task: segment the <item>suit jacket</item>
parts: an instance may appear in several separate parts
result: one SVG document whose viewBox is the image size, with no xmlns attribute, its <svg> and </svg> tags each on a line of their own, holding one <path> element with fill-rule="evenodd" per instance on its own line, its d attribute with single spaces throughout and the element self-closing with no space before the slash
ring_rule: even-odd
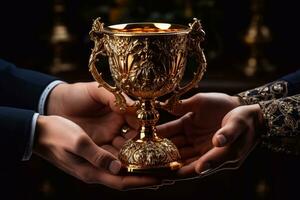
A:
<svg viewBox="0 0 300 200">
<path fill-rule="evenodd" d="M 18 68 L 10 63 L 0 59 L 0 133 L 1 137 L 0 142 L 0 158 L 14 162 L 22 159 L 26 146 L 29 142 L 32 118 L 34 113 L 37 112 L 39 99 L 41 94 L 48 84 L 55 80 L 57 78 L 29 70 Z"/>
<path fill-rule="evenodd" d="M 284 80 L 288 82 L 288 96 L 297 95 L 295 94 L 300 94 L 300 70 L 299 70 L 295 72 L 287 75 L 281 78 L 281 80 Z"/>
</svg>

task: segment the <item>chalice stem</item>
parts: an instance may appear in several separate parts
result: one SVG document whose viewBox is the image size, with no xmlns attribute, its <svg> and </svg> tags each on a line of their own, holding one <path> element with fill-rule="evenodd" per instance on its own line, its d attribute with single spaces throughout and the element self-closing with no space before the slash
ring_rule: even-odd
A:
<svg viewBox="0 0 300 200">
<path fill-rule="evenodd" d="M 155 100 L 153 99 L 149 100 L 140 100 L 141 102 L 141 106 L 139 110 L 137 112 L 137 117 L 139 121 L 140 125 L 139 133 L 139 139 L 142 140 L 149 140 L 158 139 L 157 133 L 156 132 L 156 128 L 155 126 L 159 119 L 159 114 L 157 110 L 155 108 Z"/>
</svg>

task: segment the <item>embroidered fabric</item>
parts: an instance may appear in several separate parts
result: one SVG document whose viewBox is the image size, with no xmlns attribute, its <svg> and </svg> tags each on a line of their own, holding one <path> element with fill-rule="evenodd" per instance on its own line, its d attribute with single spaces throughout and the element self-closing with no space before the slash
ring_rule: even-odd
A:
<svg viewBox="0 0 300 200">
<path fill-rule="evenodd" d="M 286 97 L 288 93 L 288 84 L 286 81 L 280 80 L 282 81 L 277 81 L 269 83 L 265 85 L 249 90 L 240 93 L 236 95 L 240 98 L 240 100 L 241 104 L 245 105 L 249 105 L 259 103 L 260 101 L 264 101 Z"/>
<path fill-rule="evenodd" d="M 292 154 L 299 154 L 300 150 L 300 94 L 289 97 L 287 97 L 274 100 L 258 102 L 262 110 L 265 121 L 266 129 L 265 133 L 262 134 L 262 145 L 274 151 L 279 152 L 284 152 Z"/>
</svg>

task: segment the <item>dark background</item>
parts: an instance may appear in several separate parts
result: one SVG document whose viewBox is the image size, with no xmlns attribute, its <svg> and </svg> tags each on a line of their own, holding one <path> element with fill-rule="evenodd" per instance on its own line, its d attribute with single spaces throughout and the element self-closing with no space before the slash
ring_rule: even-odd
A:
<svg viewBox="0 0 300 200">
<path fill-rule="evenodd" d="M 174 1 L 160 0 L 145 1 L 137 0 L 90 0 L 40 1 L 36 0 L 18 1 L 0 1 L 0 57 L 14 63 L 18 66 L 43 72 L 50 73 L 53 66 L 54 49 L 59 45 L 63 47 L 62 57 L 67 62 L 72 63 L 75 68 L 70 71 L 62 71 L 54 74 L 62 79 L 70 82 L 85 81 L 91 81 L 92 77 L 88 72 L 87 67 L 90 50 L 93 45 L 89 39 L 88 33 L 91 28 L 92 20 L 100 15 L 106 24 L 143 21 L 160 21 L 183 24 L 188 24 L 195 17 L 201 19 L 206 35 L 206 40 L 203 44 L 208 61 L 208 70 L 199 89 L 192 91 L 189 95 L 201 91 L 235 93 L 266 83 L 298 69 L 300 65 L 299 54 L 300 32 L 298 27 L 300 16 L 296 1 L 291 0 L 279 1 L 264 0 L 265 5 L 263 11 L 264 23 L 271 30 L 272 40 L 265 45 L 264 54 L 273 66 L 273 71 L 265 71 L 262 66 L 254 76 L 247 77 L 243 72 L 246 61 L 249 56 L 249 47 L 245 43 L 243 38 L 249 26 L 252 14 L 250 0 L 197 0 Z M 292 199 L 293 195 L 298 195 L 298 187 L 296 183 L 300 180 L 299 163 L 299 158 L 278 153 L 273 153 L 263 149 L 257 148 L 248 158 L 239 170 L 223 172 L 198 180 L 178 182 L 173 186 L 166 186 L 156 191 L 142 190 L 126 192 L 116 191 L 100 185 L 88 185 L 60 171 L 45 161 L 34 155 L 30 162 L 23 163 L 15 168 L 7 167 L 5 161 L 1 161 L 2 168 L 0 195 L 2 191 L 10 191 L 11 196 L 15 195 L 22 199 L 114 199 L 118 198 L 129 199 L 157 199 L 164 198 L 181 199 L 186 198 L 209 199 Z M 56 44 L 51 43 L 54 25 L 59 22 L 64 23 L 73 39 L 62 44 Z M 65 12 L 56 15 L 53 8 L 56 1 L 64 4 Z"/>
</svg>

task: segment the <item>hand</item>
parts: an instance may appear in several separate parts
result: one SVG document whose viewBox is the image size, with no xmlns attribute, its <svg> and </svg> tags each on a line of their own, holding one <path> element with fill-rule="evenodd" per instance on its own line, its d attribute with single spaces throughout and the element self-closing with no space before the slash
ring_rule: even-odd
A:
<svg viewBox="0 0 300 200">
<path fill-rule="evenodd" d="M 130 130 L 125 136 L 130 137 L 136 134 L 135 130 L 138 126 L 136 118 L 133 114 L 121 113 L 119 108 L 115 106 L 115 96 L 103 88 L 99 88 L 97 82 L 88 82 L 90 83 L 62 84 L 55 87 L 50 94 L 47 106 L 47 115 L 59 115 L 72 121 L 79 125 L 92 140 L 94 142 L 104 151 L 112 153 L 116 157 L 119 151 L 119 150 L 128 138 L 124 138 L 121 134 L 121 128 L 125 125 L 129 126 Z M 146 185 L 152 185 L 148 180 L 148 179 L 136 177 L 131 177 L 118 176 L 119 178 L 114 178 L 110 180 L 116 185 L 121 184 L 121 188 L 133 188 L 143 187 Z M 134 184 L 130 185 L 125 181 L 129 178 L 131 180 L 135 180 Z M 151 183 L 155 184 L 158 180 L 156 179 Z M 110 186 L 112 183 L 106 185 Z"/>
<path fill-rule="evenodd" d="M 62 170 L 88 183 L 99 183 L 113 188 L 122 190 L 131 188 L 144 187 L 151 185 L 156 185 L 161 182 L 157 179 L 149 177 L 121 176 L 117 175 L 121 167 L 120 163 L 114 155 L 96 145 L 83 129 L 73 122 L 62 117 L 56 116 L 39 116 L 37 122 L 37 128 L 33 150 L 37 154 L 49 161 Z"/>
<path fill-rule="evenodd" d="M 134 130 L 137 128 L 137 120 L 133 114 L 121 113 L 118 107 L 115 106 L 115 100 L 114 95 L 109 92 L 105 89 L 101 87 L 99 88 L 97 82 L 91 82 L 87 83 L 63 84 L 56 86 L 50 94 L 47 106 L 47 115 L 59 115 L 71 120 L 80 126 L 92 139 L 99 146 L 111 152 L 115 155 L 117 155 L 118 151 L 127 139 L 120 135 L 122 126 L 126 124 L 130 127 L 130 131 L 125 135 L 133 135 Z"/>
<path fill-rule="evenodd" d="M 206 170 L 213 169 L 219 166 L 227 161 L 236 161 L 237 167 L 243 162 L 246 157 L 256 144 L 258 140 L 258 133 L 263 127 L 263 115 L 260 107 L 257 103 L 253 105 L 243 106 L 236 108 L 231 111 L 223 118 L 222 122 L 222 126 L 214 135 L 212 139 L 213 148 L 203 155 L 197 160 L 191 163 L 187 166 L 181 170 L 181 173 L 187 173 L 193 169 L 198 173 L 200 173 Z"/>
<path fill-rule="evenodd" d="M 217 130 L 221 128 L 224 116 L 231 110 L 239 106 L 240 104 L 238 97 L 235 97 L 220 93 L 200 93 L 188 99 L 182 101 L 182 103 L 175 107 L 174 114 L 182 117 L 174 121 L 158 126 L 158 133 L 164 137 L 170 138 L 176 145 L 179 149 L 182 159 L 186 165 L 186 166 L 179 170 L 179 175 L 184 177 L 196 175 L 196 172 L 200 172 L 200 168 L 195 169 L 195 160 L 213 148 L 212 139 Z M 220 144 L 224 142 L 224 138 L 217 135 L 214 139 L 214 144 Z"/>
</svg>

